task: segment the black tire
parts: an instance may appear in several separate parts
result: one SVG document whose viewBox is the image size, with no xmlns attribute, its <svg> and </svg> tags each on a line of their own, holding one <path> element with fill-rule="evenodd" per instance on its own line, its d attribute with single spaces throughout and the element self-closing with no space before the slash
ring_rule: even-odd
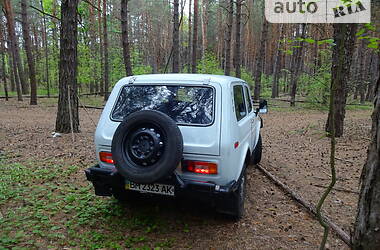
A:
<svg viewBox="0 0 380 250">
<path fill-rule="evenodd" d="M 244 215 L 244 207 L 246 192 L 246 168 L 244 168 L 238 181 L 236 190 L 232 192 L 218 204 L 217 205 L 217 211 L 228 216 L 230 218 L 234 220 L 238 220 L 242 218 Z"/>
<path fill-rule="evenodd" d="M 143 184 L 153 183 L 170 175 L 175 169 L 181 160 L 183 153 L 183 142 L 182 135 L 174 120 L 162 112 L 149 110 L 144 110 L 133 113 L 127 117 L 125 121 L 121 122 L 115 132 L 112 142 L 112 156 L 116 167 L 119 173 L 128 180 L 137 183 L 145 183 Z"/>
<path fill-rule="evenodd" d="M 233 202 L 235 205 L 235 211 L 233 211 L 233 215 L 232 215 L 235 220 L 238 220 L 242 218 L 244 214 L 244 207 L 246 192 L 246 182 L 247 178 L 246 174 L 246 170 L 244 167 L 243 173 L 242 173 L 238 183 L 238 187 L 234 193 L 232 194 L 233 198 Z"/>
<path fill-rule="evenodd" d="M 252 159 L 251 163 L 255 165 L 258 165 L 256 164 L 260 163 L 262 156 L 262 139 L 261 134 L 259 134 L 259 138 L 256 146 L 253 152 L 251 159 Z"/>
</svg>

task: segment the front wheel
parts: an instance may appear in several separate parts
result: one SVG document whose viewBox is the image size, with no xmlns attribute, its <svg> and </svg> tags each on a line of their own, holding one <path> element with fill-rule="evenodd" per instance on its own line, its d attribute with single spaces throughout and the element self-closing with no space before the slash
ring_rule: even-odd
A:
<svg viewBox="0 0 380 250">
<path fill-rule="evenodd" d="M 259 134 L 259 138 L 255 148 L 252 154 L 251 160 L 252 158 L 252 164 L 257 165 L 259 163 L 260 163 L 262 156 L 262 139 L 261 134 Z"/>
</svg>

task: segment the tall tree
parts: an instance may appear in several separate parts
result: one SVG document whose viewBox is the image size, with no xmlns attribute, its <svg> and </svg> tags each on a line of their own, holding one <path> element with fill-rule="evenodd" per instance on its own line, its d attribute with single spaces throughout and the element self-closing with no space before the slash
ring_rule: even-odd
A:
<svg viewBox="0 0 380 250">
<path fill-rule="evenodd" d="M 193 34 L 192 53 L 192 73 L 196 73 L 197 71 L 197 56 L 198 38 L 198 0 L 194 0 L 194 4 L 193 29 Z"/>
<path fill-rule="evenodd" d="M 268 33 L 268 23 L 263 15 L 263 21 L 261 34 L 260 41 L 260 45 L 257 50 L 256 54 L 256 58 L 254 78 L 255 83 L 254 92 L 254 99 L 257 100 L 260 98 L 261 88 L 261 78 L 265 63 L 265 54 L 267 41 Z"/>
<path fill-rule="evenodd" d="M 374 110 L 372 116 L 371 143 L 367 152 L 367 159 L 362 172 L 360 180 L 361 182 L 361 189 L 359 198 L 357 215 L 354 228 L 353 241 L 353 249 L 359 250 L 366 249 L 373 250 L 380 249 L 380 231 L 379 229 L 380 221 L 380 147 L 380 75 L 376 84 L 375 93 Z M 380 58 L 380 52 L 379 54 L 379 60 Z"/>
<path fill-rule="evenodd" d="M 102 4 L 102 0 L 98 0 L 98 6 L 97 4 L 98 14 L 98 27 L 99 45 L 99 52 L 101 68 L 101 78 L 99 79 L 100 85 L 100 91 L 101 95 L 104 95 L 104 53 L 103 42 L 102 23 L 102 12 L 101 8 Z"/>
<path fill-rule="evenodd" d="M 5 54 L 6 54 L 5 39 L 3 26 L 0 22 L 0 60 L 1 58 L 0 65 L 0 78 L 3 82 L 4 91 L 5 95 L 6 101 L 8 101 L 8 90 L 6 73 L 6 69 Z M 0 19 L 2 18 L 0 15 Z"/>
<path fill-rule="evenodd" d="M 172 48 L 173 52 L 172 57 L 172 72 L 175 73 L 179 73 L 179 50 L 180 46 L 179 41 L 179 0 L 174 0 L 173 19 L 173 43 Z"/>
<path fill-rule="evenodd" d="M 49 66 L 49 59 L 48 55 L 49 55 L 47 31 L 47 26 L 46 17 L 44 13 L 44 4 L 42 0 L 40 0 L 40 3 L 41 9 L 43 13 L 43 27 L 42 40 L 44 48 L 45 56 L 45 77 L 47 93 L 48 97 L 50 97 L 50 85 Z"/>
<path fill-rule="evenodd" d="M 243 2 L 243 0 L 236 0 L 236 20 L 235 25 L 236 23 L 235 32 L 235 42 L 234 61 L 234 65 L 236 77 L 239 78 L 241 77 L 241 67 L 240 69 L 241 63 L 241 10 Z"/>
<path fill-rule="evenodd" d="M 25 85 L 22 67 L 17 40 L 16 37 L 15 29 L 14 16 L 12 5 L 11 6 L 10 0 L 4 0 L 0 2 L 2 4 L 3 8 L 7 21 L 7 25 L 9 44 L 9 50 L 11 54 L 12 58 L 11 58 L 13 69 L 14 76 L 16 80 L 16 87 L 18 99 L 18 101 L 22 101 L 23 100 L 22 95 L 22 86 Z"/>
<path fill-rule="evenodd" d="M 208 45 L 207 33 L 208 29 L 209 18 L 208 16 L 209 4 L 210 4 L 209 0 L 202 0 L 202 5 L 201 3 L 202 9 L 201 19 L 202 25 L 202 58 L 204 58 Z"/>
<path fill-rule="evenodd" d="M 103 39 L 104 67 L 104 76 L 103 74 L 104 80 L 104 100 L 106 101 L 108 100 L 109 92 L 109 71 L 108 52 L 108 39 L 107 20 L 107 0 L 103 0 Z"/>
<path fill-rule="evenodd" d="M 128 1 L 130 0 L 121 0 L 121 20 L 122 36 L 123 56 L 125 67 L 126 72 L 127 76 L 131 76 L 133 74 L 132 72 L 132 68 L 130 56 L 129 35 L 128 36 L 129 31 L 128 18 Z"/>
<path fill-rule="evenodd" d="M 29 71 L 30 86 L 31 90 L 30 101 L 30 105 L 37 105 L 37 89 L 36 74 L 33 55 L 32 52 L 30 34 L 29 27 L 29 23 L 27 11 L 27 0 L 23 0 L 21 1 L 22 21 L 22 26 L 24 43 L 27 59 Z"/>
<path fill-rule="evenodd" d="M 95 70 L 94 74 L 91 79 L 90 85 L 90 93 L 99 93 L 99 89 L 98 72 L 99 72 L 98 65 L 98 44 L 99 44 L 97 40 L 97 26 L 94 24 L 97 24 L 95 16 L 96 0 L 91 0 L 91 3 L 89 7 L 89 21 L 91 24 L 89 28 L 90 47 L 90 51 L 91 63 L 93 66 Z"/>
<path fill-rule="evenodd" d="M 189 0 L 189 9 L 188 26 L 188 44 L 187 59 L 187 63 L 188 68 L 187 70 L 189 74 L 191 71 L 191 65 L 190 60 L 191 62 L 191 57 L 192 39 L 192 17 L 192 0 Z"/>
<path fill-rule="evenodd" d="M 59 77 L 59 90 L 58 109 L 56 123 L 56 132 L 67 133 L 72 132 L 76 133 L 79 132 L 79 117 L 78 106 L 77 83 L 77 67 L 78 63 L 77 54 L 77 37 L 78 33 L 77 28 L 78 18 L 77 14 L 78 0 L 62 0 L 61 9 L 60 45 Z"/>
<path fill-rule="evenodd" d="M 329 112 L 327 121 L 326 126 L 326 132 L 331 132 L 331 116 L 334 115 L 335 129 L 335 136 L 340 138 L 343 134 L 343 130 L 345 114 L 345 109 L 347 94 L 347 88 L 346 84 L 348 81 L 353 52 L 354 48 L 355 36 L 357 28 L 357 24 L 333 24 L 334 34 L 334 44 L 332 60 L 332 79 L 335 83 L 334 96 L 335 94 L 334 104 L 335 108 L 333 113 Z"/>
<path fill-rule="evenodd" d="M 295 98 L 297 90 L 297 83 L 300 71 L 302 66 L 301 62 L 305 41 L 301 40 L 298 45 L 294 50 L 292 58 L 291 76 L 290 87 L 290 106 L 295 106 Z M 299 35 L 301 39 L 305 39 L 306 32 L 306 24 L 299 24 L 299 27 L 297 24 L 296 29 L 297 29 L 296 33 L 296 37 L 297 39 Z"/>
<path fill-rule="evenodd" d="M 232 36 L 233 16 L 233 9 L 234 11 L 233 4 L 234 4 L 233 0 L 227 0 L 228 2 L 228 15 L 227 22 L 226 26 L 227 26 L 226 30 L 225 45 L 225 61 L 224 74 L 228 76 L 231 74 L 231 42 Z"/>
<path fill-rule="evenodd" d="M 281 41 L 283 37 L 284 28 L 284 24 L 280 24 L 280 34 L 278 42 L 277 40 L 275 59 L 273 67 L 273 78 L 272 89 L 272 93 L 271 97 L 273 98 L 278 97 L 279 88 L 278 87 L 280 70 L 281 68 L 281 53 L 280 49 Z"/>
</svg>

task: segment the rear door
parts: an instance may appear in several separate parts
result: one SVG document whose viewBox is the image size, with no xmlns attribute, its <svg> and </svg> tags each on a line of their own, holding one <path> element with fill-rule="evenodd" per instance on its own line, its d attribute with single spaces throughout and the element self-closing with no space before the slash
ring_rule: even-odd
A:
<svg viewBox="0 0 380 250">
<path fill-rule="evenodd" d="M 179 124 L 180 129 L 183 137 L 184 147 L 184 153 L 188 154 L 207 155 L 211 155 L 216 156 L 220 155 L 220 134 L 221 126 L 220 122 L 221 116 L 221 107 L 222 103 L 221 88 L 220 83 L 213 82 L 208 85 L 200 85 L 203 87 L 213 88 L 213 96 L 209 96 L 213 99 L 208 100 L 208 103 L 212 103 L 212 110 L 208 110 L 209 113 L 212 113 L 212 122 L 208 124 L 189 124 L 187 125 L 183 124 Z"/>
</svg>

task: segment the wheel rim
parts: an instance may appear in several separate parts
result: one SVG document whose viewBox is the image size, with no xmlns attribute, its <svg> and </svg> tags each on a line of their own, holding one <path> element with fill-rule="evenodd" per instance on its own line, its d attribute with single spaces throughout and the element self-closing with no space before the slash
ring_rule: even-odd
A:
<svg viewBox="0 0 380 250">
<path fill-rule="evenodd" d="M 158 162 L 163 154 L 164 150 L 165 142 L 164 144 L 165 138 L 163 132 L 156 126 L 151 125 L 138 128 L 130 132 L 126 137 L 125 150 L 125 154 L 131 159 L 134 164 L 141 166 L 150 166 Z"/>
</svg>

